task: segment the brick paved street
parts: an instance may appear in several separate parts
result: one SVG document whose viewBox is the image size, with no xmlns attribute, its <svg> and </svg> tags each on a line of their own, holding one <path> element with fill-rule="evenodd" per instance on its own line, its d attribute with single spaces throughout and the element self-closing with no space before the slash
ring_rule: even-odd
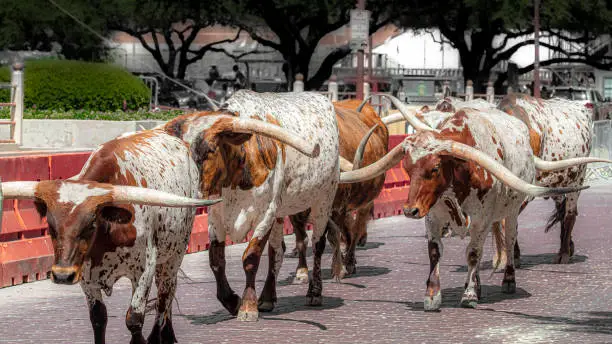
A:
<svg viewBox="0 0 612 344">
<path fill-rule="evenodd" d="M 359 343 L 372 342 L 391 343 L 612 343 L 612 248 L 612 184 L 594 186 L 582 194 L 575 233 L 576 253 L 569 265 L 549 265 L 559 245 L 559 229 L 545 235 L 544 225 L 554 206 L 552 201 L 537 200 L 521 215 L 519 236 L 523 267 L 517 271 L 517 294 L 511 295 L 501 294 L 502 273 L 491 274 L 491 241 L 487 240 L 482 273 L 483 299 L 476 310 L 458 308 L 466 272 L 463 254 L 467 240 L 447 237 L 441 270 L 443 307 L 440 313 L 424 313 L 422 302 L 428 270 L 428 262 L 423 223 L 401 217 L 382 219 L 370 222 L 368 247 L 358 251 L 358 274 L 338 285 L 329 278 L 330 254 L 324 256 L 324 306 L 313 309 L 304 305 L 307 285 L 290 285 L 290 276 L 297 263 L 297 259 L 285 259 L 281 273 L 278 305 L 274 312 L 261 315 L 258 323 L 241 323 L 229 315 L 216 300 L 214 279 L 209 267 L 207 253 L 187 255 L 182 265 L 186 276 L 181 276 L 174 311 L 174 326 L 180 343 L 254 342 L 259 343 Z M 93 339 L 84 299 L 78 286 L 57 286 L 46 280 L 0 290 L 0 343 L 92 343 Z M 115 286 L 112 297 L 107 298 L 109 321 L 107 333 L 108 343 L 129 343 L 129 333 L 124 325 L 130 290 L 127 282 L 123 280 Z M 228 269 L 230 282 L 240 295 L 245 284 L 240 259 L 244 244 L 228 249 Z M 267 269 L 267 258 L 263 258 L 257 286 L 261 290 Z M 152 325 L 154 314 L 150 313 L 145 322 L 146 337 Z M 292 237 L 286 237 L 287 248 L 293 248 Z"/>
</svg>

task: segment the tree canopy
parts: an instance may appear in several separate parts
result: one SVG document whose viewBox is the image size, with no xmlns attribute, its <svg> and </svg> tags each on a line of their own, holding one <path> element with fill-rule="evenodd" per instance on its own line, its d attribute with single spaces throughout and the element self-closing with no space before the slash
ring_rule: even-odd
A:
<svg viewBox="0 0 612 344">
<path fill-rule="evenodd" d="M 403 14 L 397 22 L 401 27 L 422 30 L 438 28 L 442 36 L 442 42 L 447 43 L 458 50 L 464 73 L 464 78 L 473 80 L 476 87 L 482 88 L 490 76 L 492 69 L 502 62 L 508 60 L 522 47 L 534 44 L 533 36 L 534 30 L 533 22 L 534 4 L 533 0 L 408 0 L 403 4 L 415 10 Z M 540 45 L 550 49 L 557 53 L 555 58 L 539 62 L 541 66 L 545 66 L 564 62 L 581 62 L 601 68 L 608 68 L 612 66 L 605 56 L 597 56 L 587 49 L 567 49 L 573 44 L 582 44 L 586 47 L 600 35 L 608 33 L 612 23 L 611 9 L 605 0 L 541 0 L 540 8 L 541 36 Z M 530 65 L 520 69 L 519 74 L 533 70 L 534 66 Z M 506 75 L 502 73 L 497 80 L 498 85 L 505 80 Z M 556 44 L 547 43 L 551 36 Z"/>
<path fill-rule="evenodd" d="M 350 23 L 350 11 L 356 7 L 356 0 L 228 0 L 232 4 L 227 7 L 233 12 L 233 23 L 248 32 L 252 38 L 262 45 L 276 50 L 281 53 L 286 63 L 285 74 L 290 85 L 298 72 L 304 75 L 305 89 L 316 89 L 331 76 L 333 65 L 349 54 L 351 50 L 348 44 L 340 45 L 327 54 L 317 71 L 310 71 L 310 63 L 317 47 L 322 38 Z M 371 11 L 370 34 L 392 22 L 404 10 L 398 10 L 401 0 L 371 0 L 366 2 L 366 7 Z"/>
</svg>

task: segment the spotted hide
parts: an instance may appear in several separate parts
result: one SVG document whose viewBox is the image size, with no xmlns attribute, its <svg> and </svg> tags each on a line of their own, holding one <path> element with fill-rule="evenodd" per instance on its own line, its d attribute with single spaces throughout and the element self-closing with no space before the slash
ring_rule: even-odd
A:
<svg viewBox="0 0 612 344">
<path fill-rule="evenodd" d="M 441 238 L 447 229 L 463 237 L 469 232 L 470 240 L 466 252 L 468 272 L 461 304 L 467 307 L 475 307 L 480 297 L 479 265 L 485 239 L 492 227 L 505 220 L 507 244 L 513 247 L 518 212 L 526 195 L 509 187 L 473 161 L 459 159 L 447 154 L 448 148 L 443 148 L 450 142 L 458 142 L 479 150 L 500 163 L 521 179 L 528 182 L 534 182 L 536 173 L 526 127 L 524 123 L 495 109 L 481 110 L 462 108 L 438 126 L 440 133 L 422 132 L 404 139 L 405 154 L 403 165 L 411 180 L 411 187 L 403 210 L 406 216 L 417 218 L 425 217 L 430 263 L 430 269 L 425 300 L 425 310 L 438 310 L 441 304 L 439 266 L 443 251 Z M 504 291 L 514 292 L 515 288 L 513 260 L 508 259 L 503 284 Z"/>
<path fill-rule="evenodd" d="M 245 321 L 258 320 L 258 310 L 271 311 L 276 301 L 276 281 L 283 257 L 283 217 L 308 212 L 304 220 L 314 224 L 312 240 L 315 259 L 313 273 L 307 296 L 310 304 L 317 305 L 321 303 L 322 284 L 320 274 L 320 263 L 325 243 L 326 224 L 329 218 L 339 176 L 338 130 L 333 106 L 324 96 L 308 92 L 275 94 L 270 93 L 258 93 L 242 90 L 235 93 L 221 110 L 182 116 L 165 125 L 166 130 L 188 142 L 202 173 L 202 191 L 205 195 L 222 194 L 224 202 L 209 211 L 210 263 L 217 282 L 217 298 L 230 313 Z M 309 141 L 320 144 L 320 155 L 315 158 L 305 156 L 292 147 L 256 134 L 241 134 L 224 131 L 225 122 L 221 118 L 229 116 L 257 119 L 275 124 Z M 250 231 L 254 231 L 242 258 L 246 279 L 246 286 L 241 299 L 230 287 L 225 272 L 224 242 L 227 234 L 235 242 L 242 242 Z M 259 300 L 255 293 L 255 278 L 266 241 L 269 245 L 270 270 Z"/>
<path fill-rule="evenodd" d="M 543 160 L 555 161 L 579 157 L 586 157 L 590 155 L 592 140 L 592 115 L 589 109 L 578 103 L 569 100 L 559 99 L 541 100 L 522 94 L 513 94 L 505 97 L 499 105 L 499 109 L 524 122 L 528 127 L 531 145 L 535 154 Z M 561 225 L 561 241 L 558 253 L 554 259 L 554 263 L 567 264 L 574 251 L 574 244 L 572 240 L 572 232 L 577 214 L 577 204 L 580 192 L 576 192 L 565 195 L 553 197 L 556 209 L 549 221 L 546 230 L 552 228 L 558 221 Z M 536 179 L 538 184 L 544 186 L 574 186 L 583 184 L 587 166 L 582 165 L 562 170 L 550 172 L 538 172 Z M 518 241 L 515 249 L 518 254 Z"/>
<path fill-rule="evenodd" d="M 334 201 L 332 216 L 334 223 L 338 224 L 342 233 L 341 245 L 343 267 L 339 277 L 354 274 L 356 264 L 355 253 L 357 244 L 364 246 L 367 238 L 366 225 L 370 217 L 374 206 L 373 202 L 383 188 L 385 175 L 382 175 L 360 183 L 339 185 Z M 353 161 L 356 151 L 363 136 L 373 127 L 378 124 L 378 128 L 374 132 L 366 147 L 361 165 L 366 166 L 378 160 L 388 152 L 388 131 L 371 105 L 367 104 L 362 108 L 361 112 L 356 111 L 361 102 L 357 100 L 346 100 L 334 103 L 339 132 L 340 155 L 349 161 Z M 296 247 L 291 256 L 297 256 L 299 260 L 296 272 L 295 283 L 303 283 L 308 280 L 308 268 L 306 262 L 306 237 L 305 225 L 306 213 L 289 216 L 296 236 Z"/>
<path fill-rule="evenodd" d="M 110 297 L 115 281 L 124 276 L 132 282 L 132 295 L 125 323 L 132 335 L 132 343 L 145 343 L 142 331 L 147 300 L 155 276 L 157 291 L 157 316 L 151 333 L 148 339 L 148 343 L 174 343 L 176 339 L 172 326 L 171 307 L 176 287 L 177 273 L 187 246 L 195 214 L 195 206 L 202 206 L 199 200 L 192 200 L 199 195 L 199 173 L 188 147 L 184 142 L 160 130 L 150 130 L 126 135 L 101 145 L 90 157 L 79 174 L 67 180 L 12 183 L 30 183 L 35 204 L 40 215 L 47 218 L 55 256 L 52 273 L 54 283 L 71 284 L 79 281 L 87 301 L 96 344 L 104 343 L 107 314 L 101 291 Z M 177 198 L 195 201 L 190 205 L 170 205 L 150 196 L 153 191 L 159 196 L 162 191 Z M 23 198 L 26 186 L 12 193 Z M 3 183 L 2 188 L 6 194 L 11 183 Z"/>
</svg>

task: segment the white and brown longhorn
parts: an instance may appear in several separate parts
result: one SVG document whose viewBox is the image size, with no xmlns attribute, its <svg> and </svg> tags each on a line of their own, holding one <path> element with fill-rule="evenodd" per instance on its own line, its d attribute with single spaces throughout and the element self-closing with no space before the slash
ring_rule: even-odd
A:
<svg viewBox="0 0 612 344">
<path fill-rule="evenodd" d="M 393 97 L 389 97 L 413 127 L 420 129 L 417 133 L 409 136 L 380 160 L 359 170 L 341 173 L 340 183 L 363 181 L 381 174 L 402 160 L 411 182 L 408 198 L 404 206 L 405 216 L 425 219 L 429 242 L 430 270 L 425 300 L 425 310 L 438 310 L 441 303 L 439 275 L 439 263 L 442 253 L 442 232 L 447 227 L 463 236 L 469 231 L 470 241 L 467 251 L 468 271 L 465 290 L 462 299 L 462 306 L 476 307 L 480 292 L 478 267 L 486 234 L 493 227 L 499 227 L 501 222 L 505 220 L 508 255 L 503 284 L 503 290 L 510 293 L 515 291 L 515 282 L 512 252 L 516 235 L 516 223 L 520 207 L 526 197 L 544 197 L 579 191 L 586 187 L 547 188 L 533 184 L 537 170 L 527 128 L 523 122 L 495 109 L 460 109 L 453 115 L 449 117 L 434 130 L 419 120 L 414 112 L 409 112 L 401 102 Z M 585 161 L 573 161 L 576 165 Z"/>
<path fill-rule="evenodd" d="M 104 343 L 107 314 L 101 291 L 110 296 L 114 284 L 120 277 L 128 277 L 134 288 L 126 318 L 126 325 L 132 334 L 132 343 L 145 343 L 142 332 L 147 298 L 155 275 L 158 305 L 155 324 L 149 338 L 149 342 L 172 342 L 176 340 L 172 326 L 171 307 L 176 286 L 176 276 L 191 233 L 196 207 L 212 205 L 219 201 L 196 199 L 199 193 L 198 170 L 184 142 L 158 129 L 120 137 L 103 144 L 92 154 L 79 174 L 67 180 L 55 180 L 35 182 L 5 182 L 1 185 L 4 198 L 33 199 L 40 216 L 46 217 L 54 249 L 54 262 L 51 275 L 53 282 L 63 284 L 80 283 L 87 300 L 96 344 Z"/>
<path fill-rule="evenodd" d="M 225 201 L 209 211 L 210 263 L 217 282 L 217 298 L 230 313 L 245 321 L 258 320 L 258 311 L 271 311 L 276 303 L 276 281 L 283 258 L 283 217 L 308 212 L 304 220 L 314 224 L 312 240 L 314 255 L 314 266 L 307 296 L 310 305 L 321 305 L 322 280 L 320 274 L 321 255 L 324 251 L 326 226 L 331 212 L 340 172 L 338 133 L 334 108 L 329 100 L 321 95 L 309 92 L 274 94 L 241 90 L 235 93 L 221 110 L 181 116 L 164 126 L 164 130 L 188 142 L 199 169 L 203 195 L 221 194 Z M 252 236 L 242 258 L 247 284 L 241 298 L 232 290 L 226 278 L 224 247 L 227 234 L 235 243 L 244 240 L 251 230 Z M 255 279 L 263 249 L 269 243 L 270 269 L 259 300 L 255 291 Z M 279 128 L 286 133 L 297 133 L 304 139 L 297 142 L 296 134 L 286 135 L 262 131 L 255 134 L 232 131 L 238 123 L 256 122 L 260 126 Z"/>
</svg>

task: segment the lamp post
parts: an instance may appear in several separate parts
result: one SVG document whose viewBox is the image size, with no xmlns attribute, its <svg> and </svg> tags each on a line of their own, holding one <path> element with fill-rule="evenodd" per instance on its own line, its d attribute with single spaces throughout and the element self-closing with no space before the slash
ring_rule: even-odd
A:
<svg viewBox="0 0 612 344">
<path fill-rule="evenodd" d="M 364 51 L 363 47 L 359 47 L 357 54 L 357 66 L 356 70 L 357 74 L 356 83 L 356 95 L 357 99 L 363 99 L 364 93 Z M 361 10 L 365 10 L 365 0 L 358 0 L 357 5 L 357 9 Z M 353 28 L 350 29 L 353 30 Z"/>
</svg>

